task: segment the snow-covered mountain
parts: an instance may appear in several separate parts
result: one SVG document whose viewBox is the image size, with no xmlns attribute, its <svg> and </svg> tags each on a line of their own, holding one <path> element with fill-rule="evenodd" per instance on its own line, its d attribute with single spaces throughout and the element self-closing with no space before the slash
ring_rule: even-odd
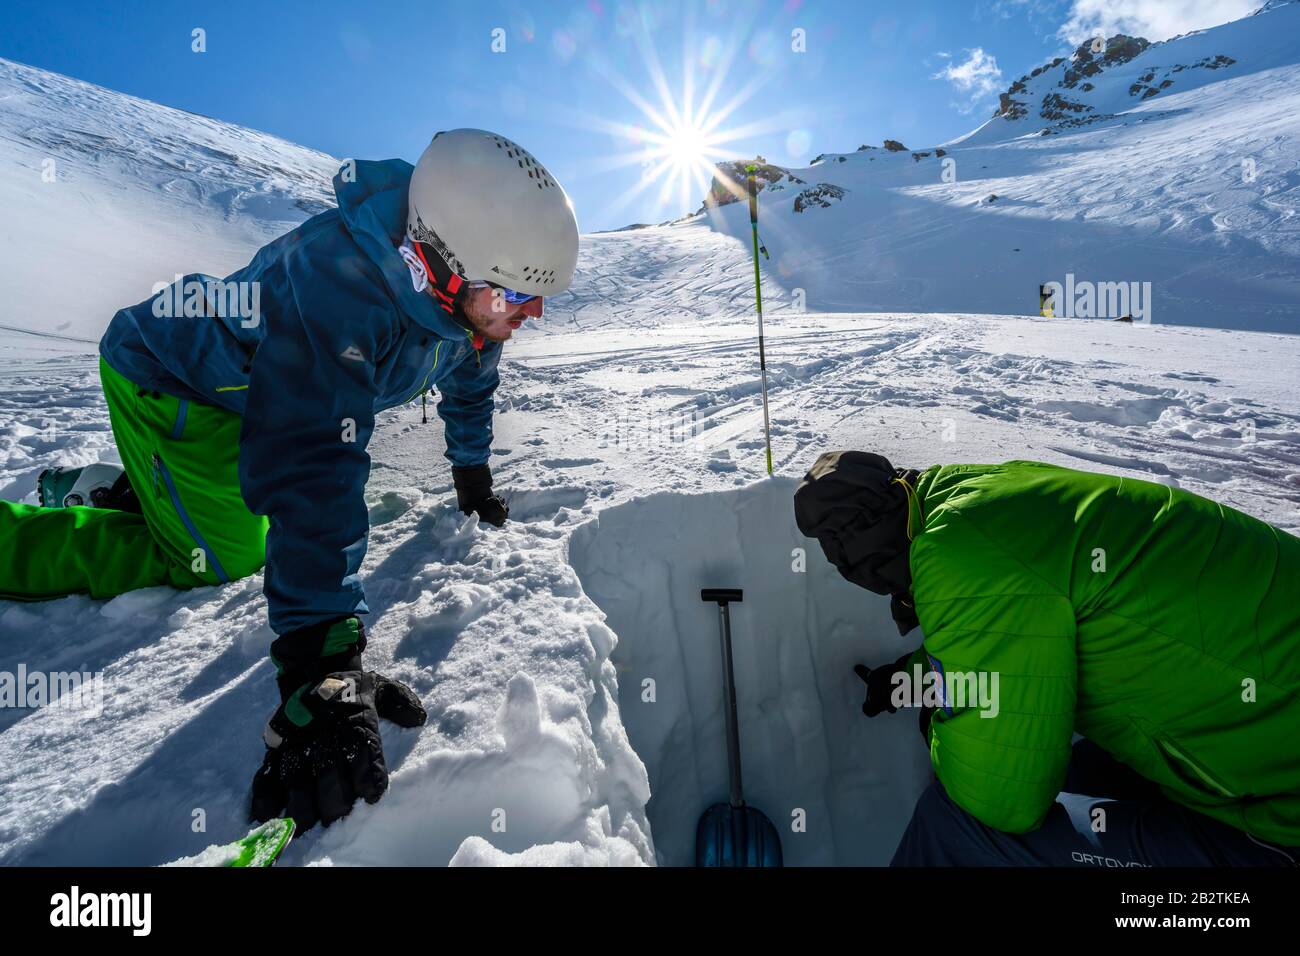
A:
<svg viewBox="0 0 1300 956">
<path fill-rule="evenodd" d="M 41 347 L 52 348 L 62 338 L 96 341 L 117 309 L 148 297 L 153 284 L 195 270 L 223 276 L 244 264 L 257 247 L 333 204 L 331 179 L 339 164 L 334 158 L 263 133 L 135 98 L 47 71 L 0 59 L 0 264 L 4 293 L 0 300 L 0 343 L 36 345 L 18 330 L 42 337 Z"/>
<path fill-rule="evenodd" d="M 1296 316 L 1296 7 L 1280 6 L 1256 17 L 1118 57 L 1075 85 L 1099 119 L 1082 125 L 1039 115 L 1069 69 L 1063 62 L 1023 82 L 1024 116 L 1001 115 L 944 149 L 863 149 L 767 176 L 761 204 L 775 480 L 765 477 L 746 208 L 723 202 L 684 222 L 584 237 L 576 284 L 508 346 L 497 402 L 493 470 L 512 507 L 506 529 L 484 529 L 455 510 L 440 424 L 421 425 L 419 404 L 382 413 L 371 446 L 368 665 L 412 684 L 431 715 L 421 730 L 383 729 L 393 786 L 383 801 L 291 844 L 285 864 L 688 863 L 698 812 L 727 793 L 715 612 L 698 599 L 702 586 L 745 587 L 733 619 L 746 797 L 776 820 L 792 864 L 886 862 L 929 771 L 911 714 L 863 720 L 853 664 L 891 660 L 904 650 L 884 600 L 845 583 L 792 524 L 793 484 L 820 451 L 851 446 L 881 452 L 900 465 L 1031 458 L 1180 485 L 1300 533 L 1300 336 L 1169 324 L 1287 326 Z M 327 203 L 334 159 L 267 136 L 0 60 L 0 497 L 30 500 L 41 468 L 116 459 L 92 344 L 115 309 L 179 270 L 228 271 L 266 240 Z M 0 673 L 74 671 L 101 674 L 102 710 L 0 707 L 0 863 L 164 863 L 242 834 L 247 784 L 261 757 L 261 727 L 276 699 L 260 575 L 219 588 L 141 590 L 107 601 L 0 602 Z M 1036 318 L 1038 285 L 1073 271 L 1080 280 L 1150 280 L 1157 290 L 1152 324 Z M 1156 94 L 1125 96 L 1150 71 Z M 1221 54 L 1234 64 L 1173 70 Z M 1239 179 L 1242 156 L 1256 159 L 1256 179 Z M 793 570 L 793 549 L 806 548 L 806 572 Z M 945 159 L 956 160 L 956 182 L 940 179 Z M 806 832 L 788 832 L 794 812 L 806 814 Z"/>
<path fill-rule="evenodd" d="M 1095 54 L 1090 43 L 1010 84 L 997 114 L 970 134 L 938 147 L 888 145 L 822 155 L 806 169 L 763 164 L 762 235 L 770 252 L 771 307 L 827 311 L 887 310 L 1038 314 L 1040 285 L 1048 282 L 1151 283 L 1150 319 L 1157 323 L 1300 332 L 1300 4 L 1285 3 L 1232 23 L 1160 43 L 1114 36 Z M 253 248 L 328 204 L 335 159 L 269 136 L 0 59 L 0 163 L 9 172 L 0 183 L 0 253 L 7 294 L 0 303 L 0 327 L 95 340 L 117 307 L 144 298 L 153 283 L 193 269 L 223 274 L 245 261 Z M 744 205 L 716 204 L 678 223 L 587 236 L 575 287 L 549 305 L 548 328 L 604 319 L 611 298 L 647 306 L 656 317 L 740 314 L 747 306 L 743 252 L 726 237 L 748 239 Z M 78 282 L 49 281 L 55 262 L 76 270 Z M 701 256 L 714 256 L 715 282 L 701 282 Z M 609 280 L 632 272 L 632 287 Z"/>
<path fill-rule="evenodd" d="M 1037 314 L 1040 283 L 1151 283 L 1152 322 L 1300 333 L 1300 4 L 1285 4 L 1235 22 L 1160 43 L 1118 36 L 1045 65 L 1011 84 L 996 115 L 973 132 L 939 147 L 907 147 L 895 141 L 846 153 L 825 153 L 807 168 L 764 167 L 760 230 L 771 253 L 771 275 L 790 293 L 797 288 L 810 311 L 877 309 Z M 722 204 L 677 230 L 685 232 L 704 226 L 744 239 L 750 229 L 744 204 Z M 729 193 L 715 181 L 714 197 Z"/>
</svg>

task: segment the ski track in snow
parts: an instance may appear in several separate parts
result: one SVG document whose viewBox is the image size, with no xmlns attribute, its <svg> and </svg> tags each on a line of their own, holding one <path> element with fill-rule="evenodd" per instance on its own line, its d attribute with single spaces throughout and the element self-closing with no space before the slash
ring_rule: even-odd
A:
<svg viewBox="0 0 1300 956">
<path fill-rule="evenodd" d="M 683 497 L 732 489 L 727 508 L 754 510 L 766 479 L 753 321 L 720 317 L 637 327 L 534 332 L 509 345 L 498 398 L 494 470 L 511 503 L 513 522 L 501 532 L 455 512 L 438 419 L 422 426 L 418 402 L 383 414 L 372 446 L 370 551 L 364 568 L 370 605 L 368 665 L 411 683 L 431 714 L 423 730 L 384 729 L 393 788 L 377 806 L 359 806 L 347 821 L 294 842 L 284 861 L 299 863 L 652 863 L 656 850 L 646 812 L 651 780 L 620 717 L 617 639 L 568 559 L 571 535 L 609 510 L 664 490 Z M 1292 387 L 1300 340 L 1288 336 L 1076 321 L 929 315 L 777 315 L 768 317 L 768 344 L 773 450 L 778 473 L 796 479 L 820 451 L 848 446 L 878 451 L 905 465 L 1028 457 L 1184 486 L 1297 532 L 1300 528 L 1300 403 Z M 68 708 L 0 711 L 0 854 L 14 863 L 165 863 L 242 832 L 245 788 L 261 756 L 260 729 L 275 698 L 260 575 L 216 589 L 143 589 L 102 603 L 79 596 L 38 604 L 0 602 L 0 669 L 103 671 L 104 713 L 96 718 Z M 39 468 L 115 457 L 92 354 L 0 366 L 0 488 L 9 499 L 28 498 Z M 738 542 L 702 531 L 682 536 L 683 558 L 725 564 Z M 725 773 L 718 762 L 713 780 L 671 781 L 665 803 L 724 793 Z M 866 649 L 890 633 L 887 611 L 878 606 L 864 621 Z M 855 803 L 832 788 L 814 799 L 826 812 Z M 788 525 L 788 490 L 761 506 Z M 646 522 L 647 555 L 668 529 Z M 193 813 L 207 814 L 207 833 L 190 832 Z M 836 860 L 833 849 L 817 847 L 808 860 Z M 494 832 L 492 811 L 505 811 L 506 832 Z M 698 640 L 714 648 L 707 614 Z M 828 571 L 814 545 L 808 561 Z M 636 564 L 618 574 L 649 574 Z"/>
</svg>

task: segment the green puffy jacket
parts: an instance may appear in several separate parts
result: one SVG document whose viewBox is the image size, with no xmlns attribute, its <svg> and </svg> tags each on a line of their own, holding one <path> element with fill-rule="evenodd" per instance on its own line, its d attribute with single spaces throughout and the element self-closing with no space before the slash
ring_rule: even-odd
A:
<svg viewBox="0 0 1300 956">
<path fill-rule="evenodd" d="M 1013 833 L 1038 828 L 1062 785 L 1076 730 L 1161 787 L 1175 801 L 1269 841 L 1300 846 L 1300 538 L 1199 496 L 1162 485 L 1023 461 L 993 465 L 936 466 L 922 473 L 911 501 L 913 596 L 932 670 L 943 673 L 947 707 L 935 714 L 930 731 L 932 763 L 952 800 L 989 826 Z M 964 707 L 955 695 L 977 671 L 997 675 L 996 711 L 968 695 Z"/>
</svg>

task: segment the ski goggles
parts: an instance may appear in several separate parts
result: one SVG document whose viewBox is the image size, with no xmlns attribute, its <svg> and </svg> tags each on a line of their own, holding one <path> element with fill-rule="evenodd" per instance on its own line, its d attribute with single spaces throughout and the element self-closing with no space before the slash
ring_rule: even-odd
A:
<svg viewBox="0 0 1300 956">
<path fill-rule="evenodd" d="M 543 298 L 540 296 L 519 292 L 510 289 L 484 280 L 474 280 L 467 283 L 468 288 L 481 288 L 486 287 L 500 290 L 502 298 L 510 304 L 525 304 L 533 300 Z"/>
<path fill-rule="evenodd" d="M 487 287 L 501 290 L 502 298 L 511 305 L 526 304 L 542 297 L 513 290 L 485 280 L 474 280 L 466 281 L 451 271 L 439 253 L 425 243 L 416 241 L 412 243 L 412 257 L 403 246 L 402 253 L 404 259 L 414 268 L 413 261 L 418 262 L 426 280 L 433 286 L 434 290 L 445 302 L 444 306 L 449 311 L 453 300 L 438 288 L 444 282 L 450 294 L 455 295 L 463 281 L 465 288 L 478 288 Z M 435 265 L 443 267 L 440 271 L 435 271 Z"/>
</svg>

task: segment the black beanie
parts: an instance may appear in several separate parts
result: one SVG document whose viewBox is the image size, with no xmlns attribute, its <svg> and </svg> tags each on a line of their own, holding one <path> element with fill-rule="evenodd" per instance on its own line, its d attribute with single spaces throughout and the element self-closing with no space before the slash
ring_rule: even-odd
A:
<svg viewBox="0 0 1300 956">
<path fill-rule="evenodd" d="M 797 526 L 805 536 L 817 538 L 828 560 L 850 581 L 876 593 L 891 596 L 891 611 L 902 635 L 907 633 L 919 624 L 912 606 L 908 534 L 909 506 L 907 490 L 895 479 L 902 479 L 914 487 L 919 471 L 896 469 L 884 456 L 858 451 L 836 451 L 822 454 L 795 491 L 794 503 Z"/>
</svg>

